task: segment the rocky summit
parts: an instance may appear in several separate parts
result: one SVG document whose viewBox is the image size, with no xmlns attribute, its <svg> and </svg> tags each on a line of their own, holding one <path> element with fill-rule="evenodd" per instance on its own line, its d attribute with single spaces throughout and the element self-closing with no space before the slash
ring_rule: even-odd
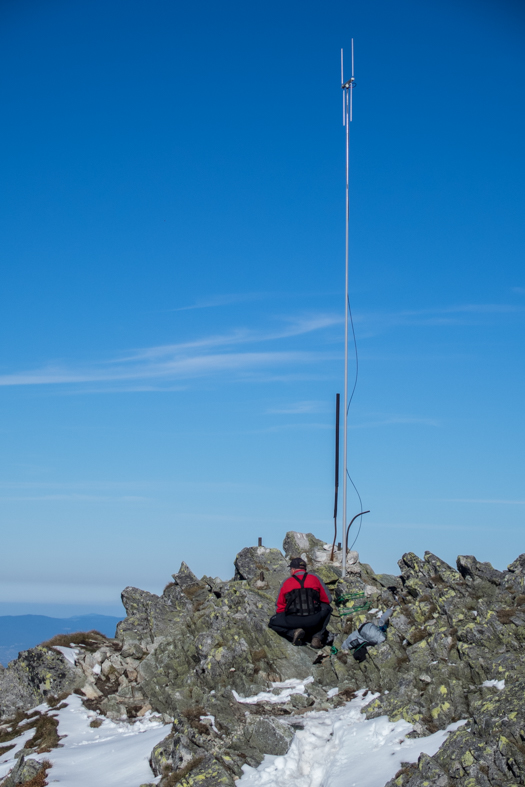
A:
<svg viewBox="0 0 525 787">
<path fill-rule="evenodd" d="M 229 582 L 205 576 L 198 579 L 184 562 L 159 596 L 128 586 L 121 595 L 128 616 L 118 625 L 115 640 L 93 632 L 76 638 L 77 657 L 75 666 L 51 642 L 23 652 L 0 673 L 0 735 L 23 717 L 23 712 L 45 702 L 52 705 L 76 691 L 86 707 L 112 719 L 139 719 L 152 711 L 172 726 L 170 733 L 151 752 L 152 779 L 160 775 L 160 787 L 211 787 L 233 785 L 242 775 L 242 765 L 259 766 L 265 754 L 286 755 L 296 730 L 302 728 L 304 714 L 342 706 L 361 689 L 369 689 L 372 699 L 362 711 L 370 718 L 386 715 L 392 721 L 403 719 L 413 725 L 412 737 L 426 736 L 464 719 L 433 757 L 422 754 L 417 762 L 404 764 L 387 787 L 525 785 L 525 660 L 525 554 L 501 572 L 471 556 L 459 556 L 455 569 L 428 551 L 422 558 L 408 552 L 399 560 L 400 575 L 377 574 L 353 552 L 348 554 L 348 577 L 341 579 L 341 551 L 331 560 L 331 547 L 311 534 L 288 532 L 281 551 L 264 547 L 246 547 L 235 558 L 235 575 Z M 280 584 L 288 575 L 288 558 L 300 555 L 307 560 L 309 570 L 319 574 L 336 601 L 329 629 L 336 635 L 332 645 L 317 651 L 307 645 L 297 648 L 267 628 Z M 360 664 L 340 647 L 349 632 L 391 606 L 396 594 L 401 594 L 384 643 L 369 649 L 367 659 Z M 31 754 L 38 750 L 36 736 L 21 750 L 25 769 L 31 779 Z M 3 784 L 24 783 L 11 774 Z M 260 695 L 257 703 L 245 701 Z"/>
</svg>

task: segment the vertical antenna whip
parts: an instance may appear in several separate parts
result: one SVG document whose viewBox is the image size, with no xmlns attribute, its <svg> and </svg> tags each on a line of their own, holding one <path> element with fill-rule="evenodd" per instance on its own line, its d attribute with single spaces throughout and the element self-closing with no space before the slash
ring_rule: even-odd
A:
<svg viewBox="0 0 525 787">
<path fill-rule="evenodd" d="M 346 132 L 346 179 L 345 234 L 345 348 L 344 381 L 344 422 L 343 445 L 343 508 L 342 512 L 343 532 L 342 577 L 346 577 L 347 547 L 347 535 L 349 527 L 347 527 L 347 483 L 348 477 L 347 462 L 348 440 L 348 350 L 349 328 L 349 124 L 352 119 L 352 91 L 355 86 L 354 67 L 354 47 L 352 38 L 351 45 L 351 77 L 345 83 L 343 69 L 341 79 L 341 87 L 343 91 L 343 97 L 344 115 L 343 122 Z M 343 68 L 343 50 L 341 50 L 341 62 Z"/>
</svg>

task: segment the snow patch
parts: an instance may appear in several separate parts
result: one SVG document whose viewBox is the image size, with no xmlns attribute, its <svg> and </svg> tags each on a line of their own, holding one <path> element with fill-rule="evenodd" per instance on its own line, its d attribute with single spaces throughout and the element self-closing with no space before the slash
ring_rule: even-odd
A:
<svg viewBox="0 0 525 787">
<path fill-rule="evenodd" d="M 211 715 L 204 715 L 200 716 L 200 721 L 203 722 L 209 721 L 210 725 L 214 732 L 218 733 L 219 735 L 219 731 L 217 728 L 215 724 L 215 716 L 210 714 Z"/>
<path fill-rule="evenodd" d="M 76 659 L 78 655 L 78 650 L 74 648 L 61 646 L 53 646 L 53 648 L 61 653 L 66 659 L 70 663 L 74 666 L 76 665 Z"/>
<path fill-rule="evenodd" d="M 401 762 L 416 762 L 420 754 L 424 752 L 431 756 L 435 754 L 450 732 L 467 722 L 460 721 L 450 725 L 446 729 L 424 738 L 405 738 L 413 727 L 405 721 L 389 722 L 386 716 L 367 720 L 360 710 L 378 694 L 363 697 L 364 691 L 359 691 L 357 697 L 343 707 L 325 712 L 311 712 L 303 716 L 304 729 L 297 731 L 287 755 L 281 756 L 266 756 L 257 770 L 245 764 L 243 776 L 235 783 L 240 787 L 382 787 L 401 768 Z"/>
<path fill-rule="evenodd" d="M 313 675 L 303 680 L 296 679 L 292 679 L 282 682 L 273 682 L 271 685 L 273 689 L 283 689 L 278 693 L 274 693 L 267 691 L 248 697 L 242 697 L 234 689 L 232 693 L 237 702 L 247 704 L 256 704 L 260 702 L 266 702 L 274 704 L 287 702 L 293 694 L 306 694 L 305 687 L 314 681 Z"/>
<path fill-rule="evenodd" d="M 487 680 L 482 683 L 482 686 L 489 687 L 494 687 L 498 689 L 500 691 L 504 689 L 505 687 L 505 682 L 502 678 L 502 680 Z"/>
</svg>

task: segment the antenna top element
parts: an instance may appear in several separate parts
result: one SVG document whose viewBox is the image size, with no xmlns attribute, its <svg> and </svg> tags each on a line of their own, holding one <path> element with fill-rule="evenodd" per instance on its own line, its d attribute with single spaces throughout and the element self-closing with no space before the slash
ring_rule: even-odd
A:
<svg viewBox="0 0 525 787">
<path fill-rule="evenodd" d="M 341 87 L 343 91 L 343 126 L 347 126 L 347 122 L 352 121 L 352 90 L 356 85 L 354 74 L 354 42 L 352 38 L 351 43 L 351 79 L 344 81 L 343 50 L 341 48 Z"/>
</svg>

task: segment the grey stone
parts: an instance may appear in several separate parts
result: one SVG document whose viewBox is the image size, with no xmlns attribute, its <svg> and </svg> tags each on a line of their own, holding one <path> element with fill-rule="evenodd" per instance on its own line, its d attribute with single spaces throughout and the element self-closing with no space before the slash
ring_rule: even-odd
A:
<svg viewBox="0 0 525 787">
<path fill-rule="evenodd" d="M 380 585 L 385 588 L 394 587 L 398 589 L 402 589 L 402 582 L 400 577 L 395 575 L 387 574 L 374 574 L 373 576 L 376 581 Z"/>
<path fill-rule="evenodd" d="M 240 551 L 235 559 L 235 579 L 240 580 L 246 580 L 250 586 L 257 586 L 261 581 L 261 572 L 263 575 L 264 589 L 268 588 L 268 593 L 275 595 L 283 581 L 290 575 L 287 562 L 279 550 L 267 548 L 263 547 L 248 547 Z"/>
<path fill-rule="evenodd" d="M 521 554 L 519 557 L 508 566 L 508 571 L 513 572 L 511 573 L 525 574 L 525 554 Z"/>
<path fill-rule="evenodd" d="M 458 570 L 463 577 L 469 577 L 473 579 L 477 578 L 488 581 L 495 585 L 501 584 L 504 576 L 502 572 L 496 571 L 489 562 L 478 562 L 474 556 L 468 555 L 466 556 L 458 556 L 457 561 Z"/>
<path fill-rule="evenodd" d="M 287 753 L 293 738 L 293 731 L 289 726 L 270 717 L 263 717 L 249 722 L 247 737 L 252 746 L 264 754 L 277 755 L 283 755 Z"/>
<path fill-rule="evenodd" d="M 2 783 L 1 787 L 15 787 L 31 780 L 42 770 L 42 763 L 33 759 L 27 759 L 23 756 L 20 756 L 17 763 L 6 778 Z"/>
</svg>

